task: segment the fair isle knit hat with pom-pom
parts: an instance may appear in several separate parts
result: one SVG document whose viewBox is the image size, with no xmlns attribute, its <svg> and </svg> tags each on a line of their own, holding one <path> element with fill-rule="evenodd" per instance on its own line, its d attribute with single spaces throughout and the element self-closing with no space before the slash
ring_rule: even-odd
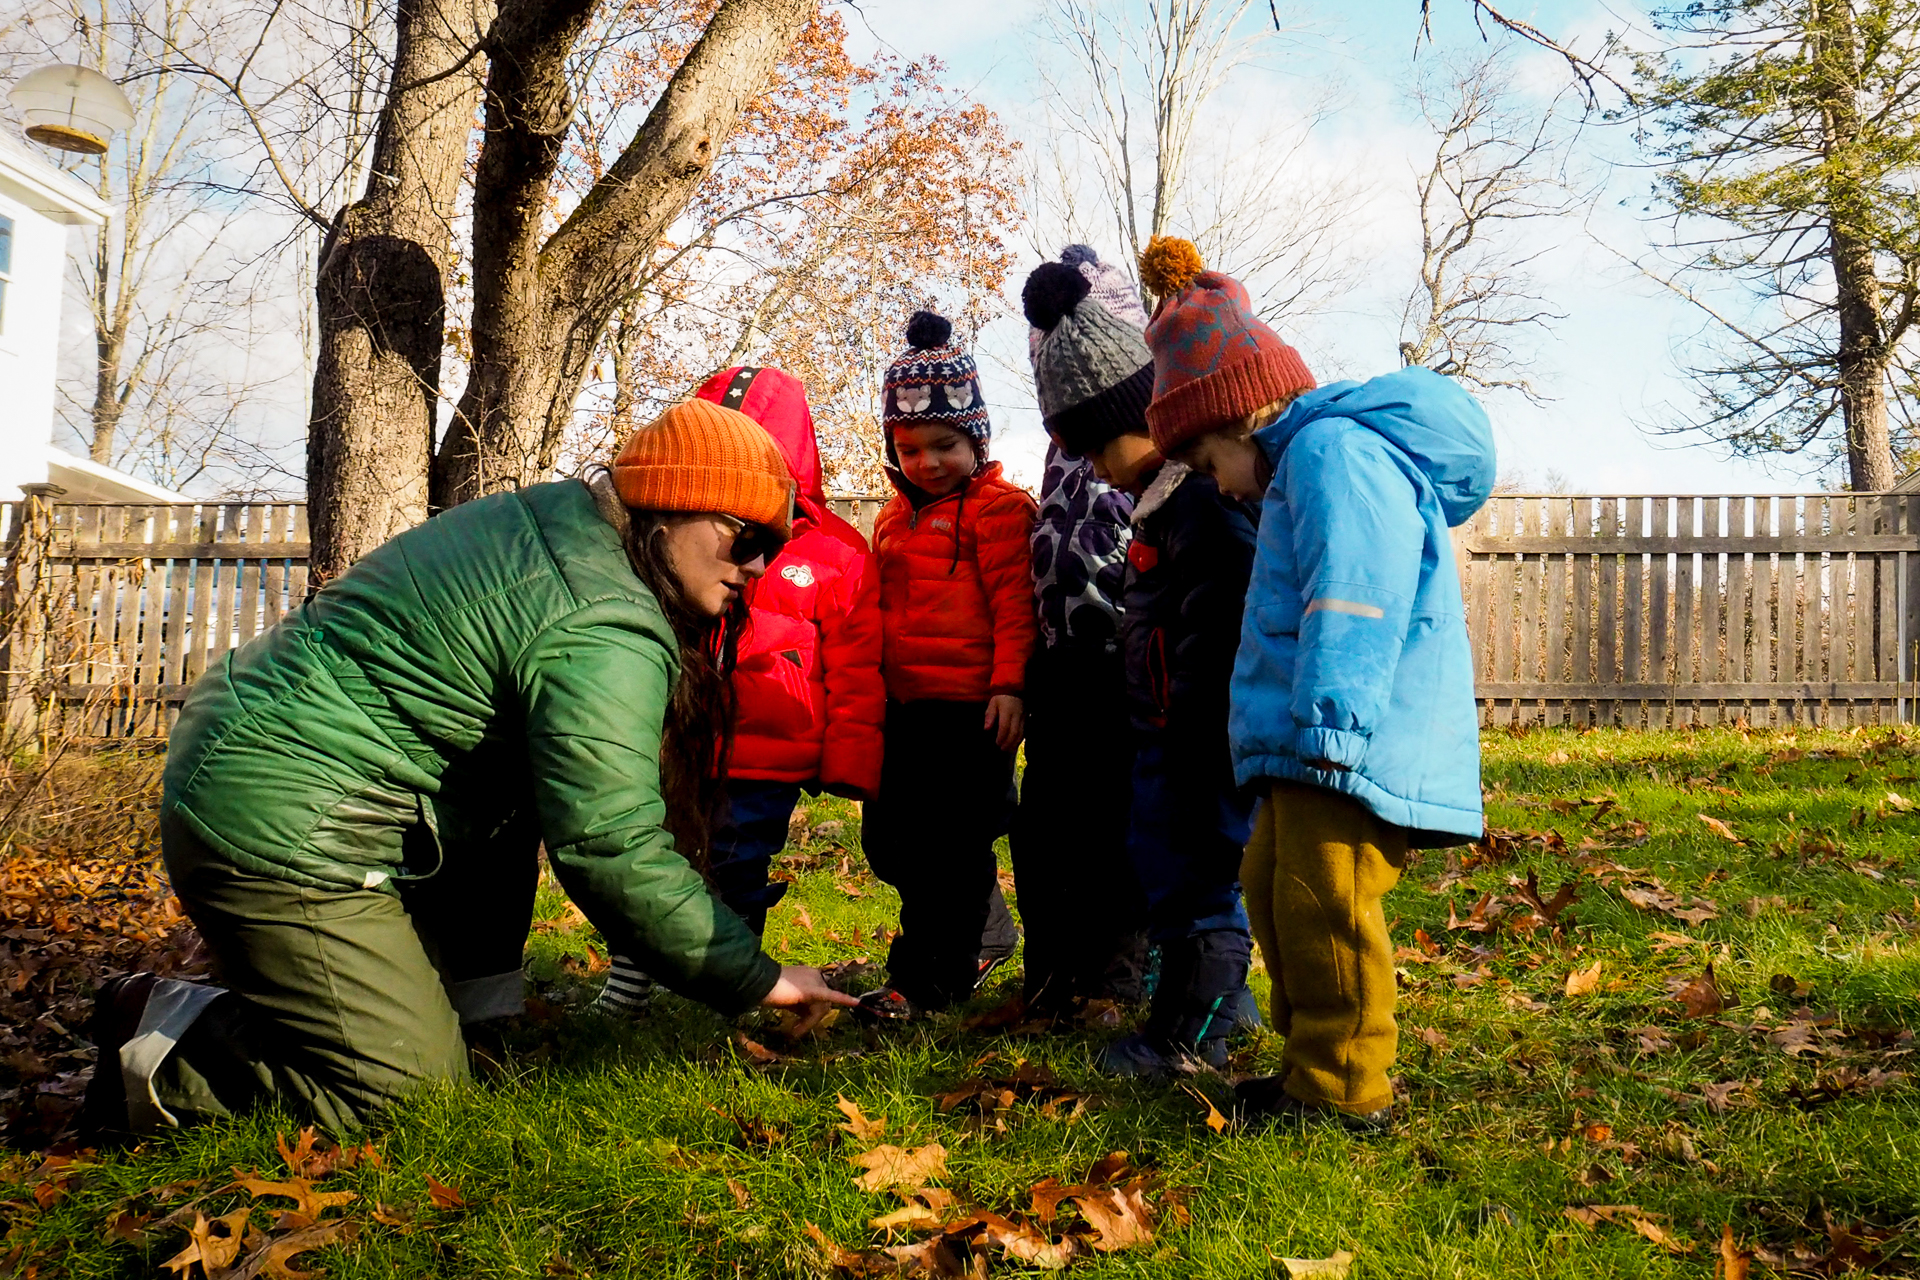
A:
<svg viewBox="0 0 1920 1280">
<path fill-rule="evenodd" d="M 1299 354 L 1254 314 L 1246 288 L 1230 276 L 1207 269 L 1192 242 L 1174 237 L 1153 237 L 1140 260 L 1142 283 L 1158 300 L 1145 334 L 1154 362 L 1154 390 L 1146 415 L 1155 445 L 1169 457 L 1199 436 L 1227 427 L 1272 404 L 1283 403 L 1317 386 Z"/>
<path fill-rule="evenodd" d="M 897 464 L 892 437 L 893 428 L 903 426 L 942 425 L 954 428 L 972 439 L 978 459 L 984 463 L 990 428 L 988 410 L 982 398 L 976 366 L 968 351 L 952 341 L 952 322 L 933 312 L 921 309 L 911 317 L 906 330 L 908 349 L 891 362 L 884 379 L 882 418 L 889 460 Z"/>
<path fill-rule="evenodd" d="M 1036 391 L 1046 428 L 1069 455 L 1084 456 L 1124 433 L 1147 431 L 1145 411 L 1153 389 L 1153 361 L 1139 328 L 1093 297 L 1097 277 L 1079 264 L 1062 261 L 1042 264 L 1030 274 L 1022 290 L 1022 307 L 1034 331 L 1041 335 L 1032 353 Z"/>
</svg>

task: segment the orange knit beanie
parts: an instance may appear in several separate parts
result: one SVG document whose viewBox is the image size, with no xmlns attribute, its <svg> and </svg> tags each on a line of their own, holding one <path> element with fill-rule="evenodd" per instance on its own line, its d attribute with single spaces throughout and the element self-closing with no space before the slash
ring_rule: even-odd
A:
<svg viewBox="0 0 1920 1280">
<path fill-rule="evenodd" d="M 669 407 L 657 420 L 633 432 L 612 464 L 612 475 L 622 503 L 636 510 L 722 513 L 790 535 L 793 480 L 780 448 L 764 428 L 741 412 L 696 398 Z"/>
</svg>

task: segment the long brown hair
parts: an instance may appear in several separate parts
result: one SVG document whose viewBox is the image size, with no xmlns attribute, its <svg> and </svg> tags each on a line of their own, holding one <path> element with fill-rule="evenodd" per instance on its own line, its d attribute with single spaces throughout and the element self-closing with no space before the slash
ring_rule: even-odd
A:
<svg viewBox="0 0 1920 1280">
<path fill-rule="evenodd" d="M 632 567 L 659 604 L 678 641 L 679 673 L 667 705 L 660 754 L 661 781 L 667 828 L 681 854 L 704 873 L 722 798 L 722 784 L 733 740 L 736 700 L 731 678 L 748 615 L 744 598 L 736 597 L 722 615 L 712 617 L 688 599 L 667 553 L 666 534 L 670 520 L 683 513 L 630 510 L 620 503 L 608 473 L 599 469 L 586 480 L 602 513 L 621 535 Z"/>
</svg>

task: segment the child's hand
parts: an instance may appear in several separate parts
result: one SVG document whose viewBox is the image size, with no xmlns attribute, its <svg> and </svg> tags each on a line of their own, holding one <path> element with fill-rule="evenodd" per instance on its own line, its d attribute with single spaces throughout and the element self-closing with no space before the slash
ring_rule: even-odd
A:
<svg viewBox="0 0 1920 1280">
<path fill-rule="evenodd" d="M 1024 703 L 1019 696 L 1002 694 L 992 697 L 988 701 L 983 728 L 995 734 L 996 744 L 1001 751 L 1011 752 L 1019 745 L 1024 733 Z"/>
<path fill-rule="evenodd" d="M 779 980 L 761 1002 L 766 1005 L 803 1010 L 800 1021 L 792 1033 L 796 1037 L 810 1031 L 834 1006 L 853 1007 L 859 1004 L 858 998 L 829 988 L 824 978 L 817 969 L 803 966 L 783 966 Z"/>
</svg>

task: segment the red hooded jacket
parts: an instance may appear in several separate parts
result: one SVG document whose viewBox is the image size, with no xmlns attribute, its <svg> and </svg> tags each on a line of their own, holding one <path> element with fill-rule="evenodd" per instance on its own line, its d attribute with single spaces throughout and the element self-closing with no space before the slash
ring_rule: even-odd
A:
<svg viewBox="0 0 1920 1280">
<path fill-rule="evenodd" d="M 865 799 L 877 793 L 881 771 L 885 694 L 880 668 L 882 645 L 878 576 L 866 541 L 855 528 L 826 509 L 815 432 L 802 383 L 775 368 L 736 367 L 714 374 L 695 395 L 740 411 L 761 424 L 780 446 L 798 486 L 793 536 L 761 578 L 747 587 L 750 617 L 734 679 L 739 712 L 728 777 L 809 783 Z"/>
</svg>

